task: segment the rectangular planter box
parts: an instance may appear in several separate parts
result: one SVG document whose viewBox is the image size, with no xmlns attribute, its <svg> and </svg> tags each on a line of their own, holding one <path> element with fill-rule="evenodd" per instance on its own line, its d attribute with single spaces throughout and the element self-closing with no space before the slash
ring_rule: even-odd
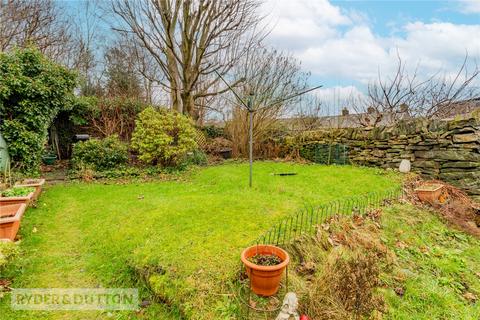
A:
<svg viewBox="0 0 480 320">
<path fill-rule="evenodd" d="M 432 203 L 437 202 L 442 194 L 443 189 L 443 185 L 439 184 L 428 184 L 415 189 L 415 193 L 416 192 L 419 199 L 424 202 Z"/>
<path fill-rule="evenodd" d="M 4 197 L 0 196 L 0 207 L 16 204 L 24 204 L 27 206 L 31 203 L 35 192 L 31 192 L 28 196 L 18 197 Z"/>
<path fill-rule="evenodd" d="M 45 183 L 45 179 L 26 179 L 24 180 L 16 183 L 15 186 L 20 187 L 34 187 L 35 191 L 32 200 L 36 201 L 40 195 L 42 191 L 43 186 Z"/>
<path fill-rule="evenodd" d="M 5 239 L 12 241 L 14 241 L 20 226 L 20 222 L 26 208 L 26 204 L 15 204 L 11 205 L 0 206 L 0 239 L 4 240 Z"/>
</svg>

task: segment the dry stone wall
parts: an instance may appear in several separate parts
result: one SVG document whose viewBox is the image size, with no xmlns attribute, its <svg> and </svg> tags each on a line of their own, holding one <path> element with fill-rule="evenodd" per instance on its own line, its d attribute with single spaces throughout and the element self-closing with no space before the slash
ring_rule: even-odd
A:
<svg viewBox="0 0 480 320">
<path fill-rule="evenodd" d="M 403 158 L 412 161 L 412 170 L 430 178 L 440 179 L 463 189 L 472 195 L 480 196 L 480 119 L 472 118 L 470 119 L 443 121 L 431 121 L 420 119 L 399 122 L 394 127 L 362 128 L 332 129 L 306 132 L 295 140 L 295 145 L 300 148 L 307 148 L 313 144 L 342 144 L 348 147 L 348 155 L 350 162 L 355 164 L 388 168 L 397 168 Z"/>
</svg>

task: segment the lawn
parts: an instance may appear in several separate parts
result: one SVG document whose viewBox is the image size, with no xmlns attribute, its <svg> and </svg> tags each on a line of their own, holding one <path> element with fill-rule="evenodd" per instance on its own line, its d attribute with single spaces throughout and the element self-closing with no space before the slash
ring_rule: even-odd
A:
<svg viewBox="0 0 480 320">
<path fill-rule="evenodd" d="M 393 250 L 397 258 L 395 269 L 390 273 L 385 275 L 385 283 L 387 288 L 382 290 L 388 306 L 388 312 L 385 319 L 414 319 L 419 320 L 442 319 L 456 319 L 469 320 L 480 319 L 480 304 L 474 299 L 480 296 L 480 241 L 476 238 L 455 230 L 447 226 L 432 212 L 421 210 L 410 205 L 395 205 L 386 209 L 383 219 L 383 236 L 389 248 Z M 394 288 L 402 288 L 404 292 L 403 297 L 394 292 Z"/>
<path fill-rule="evenodd" d="M 175 309 L 180 308 L 184 314 L 196 316 L 199 310 L 221 313 L 224 306 L 217 295 L 228 294 L 239 265 L 239 255 L 242 249 L 254 240 L 277 220 L 293 212 L 305 203 L 322 203 L 339 198 L 388 189 L 400 182 L 395 174 L 376 169 L 345 166 L 340 167 L 286 163 L 260 162 L 255 164 L 253 189 L 248 188 L 248 164 L 236 163 L 193 170 L 178 176 L 175 180 L 144 183 L 113 184 L 93 183 L 89 184 L 79 183 L 52 186 L 45 191 L 36 208 L 28 211 L 22 223 L 22 256 L 5 275 L 14 279 L 13 287 L 122 287 L 141 286 L 146 281 L 137 281 L 142 275 L 158 297 L 169 306 L 167 315 L 164 304 L 154 303 L 139 313 L 98 314 L 94 312 L 79 312 L 73 313 L 55 312 L 35 313 L 10 311 L 8 294 L 1 302 L 0 311 L 13 319 L 29 319 L 34 316 L 49 319 L 81 319 L 105 317 L 178 319 Z M 297 172 L 297 176 L 275 176 L 275 172 Z M 142 297 L 148 297 L 146 291 L 142 290 Z"/>
</svg>

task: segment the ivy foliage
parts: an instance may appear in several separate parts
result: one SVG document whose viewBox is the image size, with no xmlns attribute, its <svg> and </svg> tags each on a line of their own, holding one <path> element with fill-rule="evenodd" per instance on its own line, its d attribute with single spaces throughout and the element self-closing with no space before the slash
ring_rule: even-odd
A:
<svg viewBox="0 0 480 320">
<path fill-rule="evenodd" d="M 79 102 L 73 92 L 76 85 L 76 74 L 46 58 L 37 50 L 32 48 L 14 50 L 9 52 L 0 53 L 0 120 L 0 129 L 8 145 L 8 149 L 14 166 L 25 172 L 33 172 L 38 170 L 44 146 L 48 136 L 48 129 L 57 114 L 62 110 L 72 110 Z"/>
<path fill-rule="evenodd" d="M 132 136 L 131 145 L 132 149 L 138 152 L 140 160 L 146 163 L 155 165 L 160 164 L 164 166 L 176 166 L 182 161 L 188 152 L 193 151 L 197 146 L 196 139 L 196 132 L 191 120 L 182 114 L 164 109 L 155 109 L 152 107 L 148 107 L 140 113 L 136 121 L 135 129 Z"/>
</svg>

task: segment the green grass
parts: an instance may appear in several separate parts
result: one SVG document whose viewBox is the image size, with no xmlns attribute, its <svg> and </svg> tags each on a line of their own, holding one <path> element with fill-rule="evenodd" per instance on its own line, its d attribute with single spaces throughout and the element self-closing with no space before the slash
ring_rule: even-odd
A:
<svg viewBox="0 0 480 320">
<path fill-rule="evenodd" d="M 480 240 L 459 231 L 454 230 L 446 225 L 433 213 L 407 205 L 396 205 L 386 209 L 383 219 L 383 235 L 387 244 L 395 253 L 397 257 L 397 266 L 391 274 L 386 275 L 385 281 L 390 288 L 383 290 L 388 306 L 388 313 L 385 319 L 414 319 L 418 320 L 441 319 L 480 319 L 480 303 L 470 303 L 463 295 L 468 292 L 480 297 Z M 405 292 L 402 298 L 393 291 L 394 287 L 402 287 Z"/>
<path fill-rule="evenodd" d="M 6 314 L 8 319 L 85 319 L 112 318 L 177 319 L 176 307 L 193 317 L 201 310 L 213 313 L 225 307 L 221 303 L 216 307 L 216 301 L 230 290 L 229 284 L 238 269 L 240 252 L 277 220 L 293 212 L 305 203 L 322 203 L 339 198 L 388 189 L 399 183 L 399 177 L 381 170 L 346 166 L 342 167 L 264 162 L 258 162 L 254 169 L 254 188 L 248 188 L 248 164 L 236 163 L 200 169 L 185 174 L 177 181 L 121 184 L 77 184 L 59 185 L 48 188 L 42 196 L 36 209 L 30 209 L 22 222 L 22 258 L 16 260 L 5 276 L 15 279 L 12 287 L 142 287 L 142 282 L 136 282 L 140 274 L 148 274 L 146 280 L 160 298 L 170 305 L 168 312 L 164 304 L 156 303 L 139 313 L 55 312 L 14 312 L 10 310 L 8 294 L 0 302 L 0 314 Z M 297 172 L 296 176 L 273 176 L 273 172 Z M 148 297 L 146 291 L 142 289 L 142 296 Z M 193 303 L 201 304 L 194 308 Z"/>
</svg>

